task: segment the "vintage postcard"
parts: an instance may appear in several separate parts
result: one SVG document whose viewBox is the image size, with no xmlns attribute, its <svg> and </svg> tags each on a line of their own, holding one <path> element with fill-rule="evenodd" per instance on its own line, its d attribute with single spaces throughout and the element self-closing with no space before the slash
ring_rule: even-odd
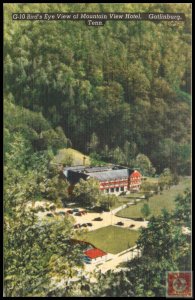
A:
<svg viewBox="0 0 195 300">
<path fill-rule="evenodd" d="M 5 3 L 3 8 L 4 22 L 4 214 L 4 297 L 143 297 L 192 298 L 191 231 L 191 46 L 192 41 L 191 24 L 192 18 L 191 3 L 49 3 Z"/>
</svg>

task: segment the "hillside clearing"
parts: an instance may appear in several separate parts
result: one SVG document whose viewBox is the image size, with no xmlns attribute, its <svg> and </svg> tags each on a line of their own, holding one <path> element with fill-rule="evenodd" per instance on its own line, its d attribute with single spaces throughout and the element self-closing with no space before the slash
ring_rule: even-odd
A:
<svg viewBox="0 0 195 300">
<path fill-rule="evenodd" d="M 90 164 L 90 160 L 88 156 L 74 149 L 70 148 L 65 148 L 60 150 L 59 150 L 57 155 L 54 158 L 52 162 L 54 163 L 63 164 L 65 159 L 67 159 L 67 157 L 69 157 L 73 159 L 72 165 L 74 166 L 79 165 L 83 165 L 83 159 L 85 156 L 85 165 L 89 166 Z"/>
</svg>

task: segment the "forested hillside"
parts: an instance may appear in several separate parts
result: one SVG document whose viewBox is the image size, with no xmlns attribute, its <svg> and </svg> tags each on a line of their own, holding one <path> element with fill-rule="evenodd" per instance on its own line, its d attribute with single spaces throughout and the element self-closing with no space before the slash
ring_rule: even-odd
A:
<svg viewBox="0 0 195 300">
<path fill-rule="evenodd" d="M 83 248 L 69 241 L 77 235 L 74 229 L 74 217 L 65 214 L 63 207 L 77 200 L 91 206 L 99 203 L 109 205 L 117 199 L 101 196 L 98 188 L 89 181 L 77 184 L 75 196 L 68 196 L 68 184 L 59 174 L 59 164 L 68 165 L 80 163 L 85 155 L 86 164 L 97 165 L 109 162 L 139 168 L 144 176 L 154 176 L 155 172 L 162 175 L 143 184 L 149 204 L 152 182 L 158 180 L 160 192 L 178 182 L 180 175 L 190 175 L 191 111 L 191 11 L 190 4 L 74 4 L 70 3 L 66 4 L 18 4 L 6 3 L 4 7 L 4 178 L 4 297 L 69 297 L 78 296 L 100 297 L 165 296 L 165 270 L 190 270 L 190 243 L 188 237 L 181 232 L 182 226 L 190 228 L 191 220 L 190 190 L 186 191 L 176 199 L 176 209 L 173 214 L 163 211 L 162 215 L 152 218 L 148 228 L 142 229 L 138 244 L 144 255 L 125 265 L 130 271 L 116 273 L 109 271 L 105 274 L 93 273 L 92 278 L 83 276 Z M 185 13 L 186 22 L 176 23 L 165 22 L 107 21 L 103 27 L 87 27 L 84 21 L 12 21 L 12 13 L 19 12 L 158 12 L 176 12 Z M 41 217 L 42 212 L 46 213 L 45 217 Z"/>
<path fill-rule="evenodd" d="M 53 128 L 62 128 L 66 137 L 72 142 L 72 147 L 85 153 L 95 151 L 100 157 L 109 158 L 115 149 L 124 154 L 127 144 L 133 160 L 140 153 L 147 155 L 159 173 L 167 166 L 173 171 L 182 174 L 190 174 L 190 160 L 191 58 L 191 39 L 190 6 L 179 4 L 144 4 L 140 8 L 140 4 L 111 4 L 107 5 L 97 4 L 8 4 L 4 9 L 5 18 L 4 39 L 4 82 L 5 102 L 8 97 L 17 108 L 12 110 L 12 118 L 16 121 L 16 126 L 24 126 L 18 122 L 20 107 L 36 112 L 35 116 L 44 116 L 46 120 L 39 132 L 34 132 L 35 120 L 31 119 L 32 125 L 23 128 L 31 137 L 44 131 L 43 136 L 48 134 L 51 140 L 50 144 L 55 144 L 55 133 L 50 134 L 48 124 Z M 182 12 L 186 14 L 186 22 L 174 25 L 168 22 L 132 21 L 107 21 L 104 27 L 87 27 L 83 21 L 76 22 L 70 21 L 11 21 L 11 12 L 66 12 L 70 11 L 88 12 L 92 11 L 163 12 Z M 33 145 L 39 149 L 43 143 L 36 141 Z M 94 150 L 91 144 L 94 136 L 97 141 Z M 5 112 L 10 111 L 10 106 Z"/>
</svg>

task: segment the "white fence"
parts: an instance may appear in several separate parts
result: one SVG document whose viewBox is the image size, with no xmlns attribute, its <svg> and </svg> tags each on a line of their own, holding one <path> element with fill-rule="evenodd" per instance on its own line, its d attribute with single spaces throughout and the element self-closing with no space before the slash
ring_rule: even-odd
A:
<svg viewBox="0 0 195 300">
<path fill-rule="evenodd" d="M 139 258 L 141 255 L 141 250 L 137 249 L 137 247 L 135 246 L 133 247 L 132 247 L 119 253 L 118 256 L 123 256 L 124 254 L 126 259 L 124 260 L 129 260 L 133 259 L 133 258 L 138 256 Z M 128 255 L 125 255 L 126 254 Z"/>
</svg>

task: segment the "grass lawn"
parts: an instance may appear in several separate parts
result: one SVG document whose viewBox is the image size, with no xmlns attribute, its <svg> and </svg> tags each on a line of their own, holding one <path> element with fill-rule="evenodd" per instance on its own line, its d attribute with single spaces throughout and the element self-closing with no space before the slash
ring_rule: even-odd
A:
<svg viewBox="0 0 195 300">
<path fill-rule="evenodd" d="M 70 148 L 65 148 L 60 150 L 59 150 L 58 154 L 54 157 L 53 162 L 54 163 L 59 163 L 63 162 L 63 159 L 65 155 L 71 155 L 73 158 L 73 165 L 83 165 L 83 156 L 87 157 L 86 158 L 85 163 L 88 167 L 90 163 L 89 157 L 74 149 Z"/>
<path fill-rule="evenodd" d="M 146 177 L 146 180 L 143 182 L 154 184 L 154 183 L 158 183 L 159 178 L 158 180 L 158 178 L 150 177 Z"/>
<path fill-rule="evenodd" d="M 124 198 L 127 199 L 131 199 L 140 198 L 145 195 L 144 194 L 143 192 L 138 192 L 140 193 L 132 193 L 125 195 L 126 196 L 119 196 L 122 198 L 123 197 L 124 200 Z"/>
<path fill-rule="evenodd" d="M 90 232 L 84 233 L 78 238 L 93 244 L 96 247 L 104 251 L 109 253 L 116 254 L 122 251 L 134 246 L 139 235 L 138 231 L 121 228 L 113 226 L 108 226 Z"/>
<path fill-rule="evenodd" d="M 130 202 L 129 199 L 122 197 L 118 196 L 117 199 L 117 201 L 111 206 L 111 210 L 112 210 L 120 206 L 122 206 L 122 205 L 127 203 Z"/>
<path fill-rule="evenodd" d="M 185 188 L 190 187 L 191 181 L 189 178 L 185 178 L 176 186 L 171 187 L 169 190 L 163 191 L 162 195 L 156 195 L 152 196 L 148 202 L 144 200 L 137 204 L 124 209 L 118 212 L 116 215 L 121 217 L 132 218 L 138 218 L 143 217 L 140 211 L 144 203 L 148 203 L 149 206 L 151 211 L 151 215 L 149 217 L 152 215 L 157 215 L 161 214 L 161 209 L 166 208 L 170 213 L 175 207 L 175 199 L 178 194 L 184 192 Z"/>
</svg>

